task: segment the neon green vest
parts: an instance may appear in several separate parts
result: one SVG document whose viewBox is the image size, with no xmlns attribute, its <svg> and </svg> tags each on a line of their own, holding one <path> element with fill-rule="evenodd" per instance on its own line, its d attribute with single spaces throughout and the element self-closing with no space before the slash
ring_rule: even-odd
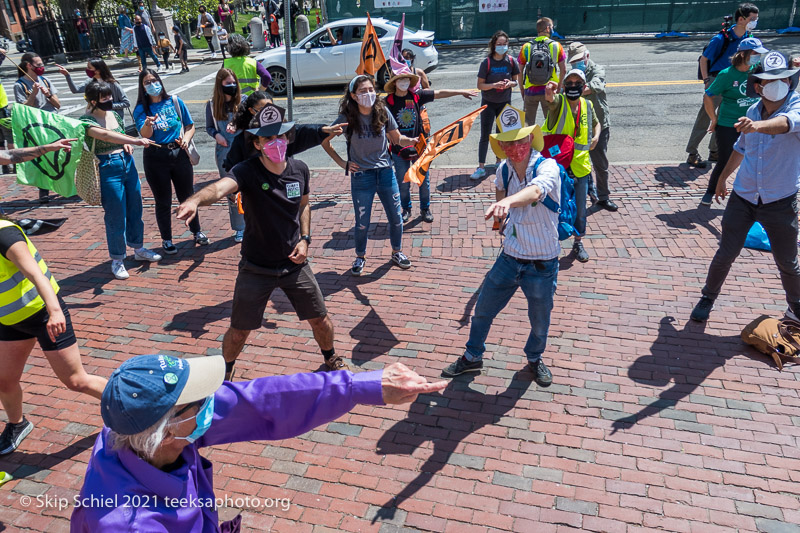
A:
<svg viewBox="0 0 800 533">
<path fill-rule="evenodd" d="M 591 173 L 592 167 L 589 151 L 590 147 L 591 114 L 592 104 L 583 97 L 579 99 L 580 105 L 579 134 L 575 137 L 575 118 L 568 103 L 566 96 L 562 96 L 558 120 L 554 128 L 547 119 L 543 130 L 543 134 L 563 134 L 572 137 L 574 141 L 574 151 L 570 169 L 573 175 L 577 178 L 585 177 Z"/>
<path fill-rule="evenodd" d="M 260 82 L 257 72 L 257 62 L 252 58 L 244 56 L 226 58 L 224 62 L 224 67 L 228 68 L 234 72 L 239 82 L 242 95 L 248 95 L 258 89 Z"/>
<path fill-rule="evenodd" d="M 0 324 L 7 325 L 14 325 L 32 316 L 44 308 L 45 304 L 34 285 L 12 262 L 0 256 Z M 26 236 L 28 250 L 37 262 L 42 272 L 49 280 L 54 292 L 58 293 L 59 286 L 46 265 L 36 248 Z M 17 226 L 10 221 L 0 220 L 0 229 Z"/>
<path fill-rule="evenodd" d="M 6 107 L 8 104 L 8 99 L 7 94 L 5 90 L 1 84 L 0 86 L 0 108 Z"/>
</svg>

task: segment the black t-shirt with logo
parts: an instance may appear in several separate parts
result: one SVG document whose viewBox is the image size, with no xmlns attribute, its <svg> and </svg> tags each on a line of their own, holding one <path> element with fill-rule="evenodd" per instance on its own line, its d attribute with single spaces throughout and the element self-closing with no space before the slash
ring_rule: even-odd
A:
<svg viewBox="0 0 800 533">
<path fill-rule="evenodd" d="M 421 108 L 426 104 L 435 100 L 435 94 L 433 90 L 421 90 L 417 92 L 417 103 L 414 102 L 414 94 L 408 90 L 406 95 L 401 97 L 394 93 L 385 97 L 386 107 L 397 123 L 399 132 L 403 135 L 410 137 L 416 137 L 423 132 L 422 122 L 420 118 Z M 398 154 L 403 147 L 395 145 L 391 145 L 391 149 L 393 153 Z"/>
<path fill-rule="evenodd" d="M 266 169 L 257 155 L 236 165 L 231 171 L 241 193 L 244 212 L 245 228 L 241 254 L 246 260 L 259 266 L 270 268 L 280 268 L 296 266 L 288 258 L 299 241 L 300 233 L 300 223 L 299 216 L 302 197 L 309 194 L 310 171 L 304 162 L 287 157 L 287 167 L 281 175 L 274 174 Z"/>
</svg>

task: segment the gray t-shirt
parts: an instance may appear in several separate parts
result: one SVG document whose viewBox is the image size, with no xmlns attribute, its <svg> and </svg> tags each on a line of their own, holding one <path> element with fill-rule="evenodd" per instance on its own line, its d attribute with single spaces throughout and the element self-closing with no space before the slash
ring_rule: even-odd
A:
<svg viewBox="0 0 800 533">
<path fill-rule="evenodd" d="M 360 115 L 362 132 L 353 134 L 350 143 L 348 160 L 359 166 L 361 170 L 366 170 L 390 167 L 391 163 L 386 133 L 398 129 L 397 122 L 389 112 L 388 121 L 377 136 L 373 133 L 370 120 L 371 115 Z M 344 115 L 339 115 L 334 124 L 344 123 L 348 121 Z"/>
<path fill-rule="evenodd" d="M 15 101 L 20 104 L 25 104 L 33 88 L 33 82 L 25 76 L 17 80 L 14 85 L 14 89 Z M 36 108 L 51 112 L 57 112 L 57 110 L 47 99 L 43 92 L 40 91 L 36 96 L 35 103 Z M 58 91 L 56 87 L 51 84 L 49 79 L 43 76 L 39 76 L 39 81 L 42 85 L 49 89 L 52 95 L 56 95 Z"/>
</svg>

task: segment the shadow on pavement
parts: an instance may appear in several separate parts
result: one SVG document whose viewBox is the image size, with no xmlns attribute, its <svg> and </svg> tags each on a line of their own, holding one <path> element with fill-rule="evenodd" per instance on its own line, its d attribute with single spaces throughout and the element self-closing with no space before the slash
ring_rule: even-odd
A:
<svg viewBox="0 0 800 533">
<path fill-rule="evenodd" d="M 398 422 L 382 436 L 377 445 L 377 454 L 409 455 L 428 441 L 433 442 L 433 453 L 419 469 L 420 473 L 400 493 L 382 506 L 372 518 L 372 522 L 393 519 L 398 507 L 428 483 L 449 461 L 452 455 L 465 438 L 488 425 L 496 424 L 514 408 L 517 402 L 526 392 L 532 383 L 533 376 L 527 369 L 514 373 L 506 391 L 493 395 L 480 394 L 468 386 L 476 375 L 472 374 L 454 378 L 445 390 L 438 394 L 422 395 L 411 405 L 408 417 Z M 460 410 L 458 419 L 453 417 L 453 409 L 448 406 L 450 401 L 463 403 L 465 392 L 471 393 L 469 401 L 481 405 L 473 411 Z"/>
<path fill-rule="evenodd" d="M 39 472 L 50 469 L 66 460 L 71 459 L 93 446 L 99 432 L 86 436 L 59 451 L 44 453 L 29 453 L 17 450 L 11 454 L 0 459 L 0 469 L 9 472 L 16 480 L 34 477 Z"/>
<path fill-rule="evenodd" d="M 705 206 L 699 206 L 697 208 L 669 213 L 665 213 L 657 214 L 656 217 L 670 227 L 683 230 L 696 230 L 699 226 L 704 228 L 718 239 L 721 235 L 720 230 L 712 224 L 715 219 L 723 214 L 724 209 Z"/>
<path fill-rule="evenodd" d="M 454 192 L 461 190 L 470 190 L 475 189 L 482 183 L 487 180 L 491 180 L 494 173 L 493 169 L 489 169 L 486 176 L 477 180 L 472 180 L 470 177 L 471 173 L 448 175 L 436 186 L 436 190 L 442 193 Z"/>
<path fill-rule="evenodd" d="M 674 327 L 675 317 L 668 316 L 661 319 L 657 338 L 651 346 L 650 354 L 639 357 L 628 370 L 628 377 L 638 384 L 656 387 L 663 387 L 673 382 L 672 386 L 659 394 L 658 399 L 648 404 L 638 412 L 614 421 L 612 434 L 632 427 L 645 418 L 656 415 L 665 409 L 673 407 L 681 400 L 694 392 L 714 371 L 723 366 L 733 357 L 742 354 L 744 346 L 739 336 L 722 337 L 704 332 L 705 324 L 689 321 L 680 331 Z M 743 354 L 755 360 L 767 362 L 766 356 L 758 356 L 750 349 Z"/>
<path fill-rule="evenodd" d="M 681 188 L 688 188 L 690 183 L 695 181 L 701 176 L 711 171 L 710 165 L 704 169 L 699 169 L 691 167 L 687 163 L 682 163 L 677 166 L 661 166 L 656 168 L 654 174 L 655 181 L 660 183 L 659 187 L 663 187 L 667 186 Z"/>
</svg>

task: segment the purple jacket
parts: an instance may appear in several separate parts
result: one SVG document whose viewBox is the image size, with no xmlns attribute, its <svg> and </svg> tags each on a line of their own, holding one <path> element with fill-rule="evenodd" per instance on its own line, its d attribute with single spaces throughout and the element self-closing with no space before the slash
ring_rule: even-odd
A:
<svg viewBox="0 0 800 533">
<path fill-rule="evenodd" d="M 278 440 L 294 437 L 341 416 L 358 404 L 382 405 L 381 370 L 354 374 L 347 371 L 332 372 L 259 378 L 248 382 L 225 382 L 215 394 L 214 418 L 209 429 L 200 439 L 184 448 L 178 468 L 170 473 L 157 469 L 130 450 L 113 451 L 108 442 L 110 429 L 104 426 L 97 439 L 87 469 L 83 486 L 71 518 L 71 532 L 180 532 L 215 533 L 221 531 L 215 503 L 212 463 L 200 455 L 199 449 L 203 447 L 252 440 Z"/>
</svg>

